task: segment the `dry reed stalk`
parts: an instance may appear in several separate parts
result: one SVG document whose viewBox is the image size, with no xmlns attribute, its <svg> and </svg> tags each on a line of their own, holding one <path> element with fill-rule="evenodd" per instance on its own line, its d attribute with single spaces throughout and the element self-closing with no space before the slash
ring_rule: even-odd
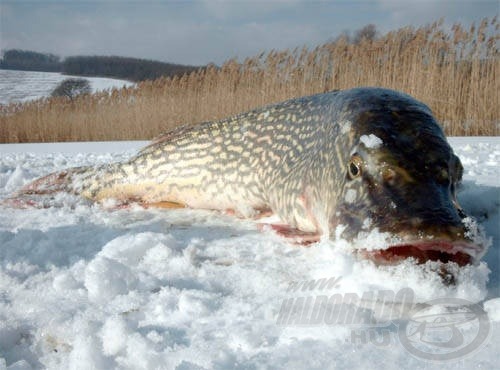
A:
<svg viewBox="0 0 500 370">
<path fill-rule="evenodd" d="M 442 21 L 420 28 L 405 27 L 372 41 L 364 40 L 357 44 L 350 44 L 344 37 L 311 50 L 304 48 L 264 53 L 239 63 L 235 60 L 229 60 L 220 68 L 213 66 L 181 77 L 165 78 L 140 83 L 135 87 L 78 97 L 72 102 L 59 97 L 0 107 L 0 142 L 37 142 L 148 139 L 179 125 L 218 119 L 260 106 L 299 96 L 358 86 L 381 86 L 406 92 L 427 103 L 441 122 L 448 135 L 499 135 L 500 107 L 498 101 L 500 63 L 498 45 L 499 22 L 494 17 L 468 29 L 459 24 L 452 25 L 451 32 L 444 32 Z M 487 29 L 494 29 L 493 35 L 488 34 Z"/>
</svg>

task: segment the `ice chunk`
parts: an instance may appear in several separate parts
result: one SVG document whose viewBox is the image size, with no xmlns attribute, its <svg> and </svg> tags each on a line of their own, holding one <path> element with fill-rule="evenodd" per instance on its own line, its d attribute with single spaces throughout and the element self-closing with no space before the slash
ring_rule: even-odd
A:
<svg viewBox="0 0 500 370">
<path fill-rule="evenodd" d="M 373 134 L 368 134 L 370 135 L 362 135 L 360 138 L 360 142 L 364 144 L 366 148 L 374 149 L 379 148 L 383 143 L 383 142 L 380 138 Z"/>
</svg>

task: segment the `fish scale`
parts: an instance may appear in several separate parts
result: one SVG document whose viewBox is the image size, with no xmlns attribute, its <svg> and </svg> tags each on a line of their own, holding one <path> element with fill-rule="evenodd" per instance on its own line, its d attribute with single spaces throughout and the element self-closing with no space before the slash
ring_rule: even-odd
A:
<svg viewBox="0 0 500 370">
<path fill-rule="evenodd" d="M 293 227 L 308 231 L 316 231 L 316 223 L 311 221 L 299 198 L 304 192 L 303 180 L 314 167 L 315 152 L 319 151 L 324 139 L 322 132 L 322 114 L 328 111 L 328 103 L 337 92 L 332 92 L 293 100 L 255 110 L 216 122 L 208 122 L 193 126 L 179 128 L 161 136 L 128 161 L 95 168 L 80 169 L 71 174 L 70 190 L 93 200 L 112 198 L 125 201 L 129 199 L 150 203 L 165 201 L 179 203 L 193 208 L 232 209 L 246 213 L 250 210 L 272 210 Z"/>
<path fill-rule="evenodd" d="M 113 198 L 125 203 L 135 201 L 146 204 L 162 202 L 195 208 L 230 210 L 247 217 L 270 211 L 278 215 L 289 230 L 329 237 L 340 236 L 352 240 L 371 231 L 384 232 L 385 243 L 390 246 L 397 239 L 401 245 L 373 255 L 389 260 L 414 254 L 419 259 L 438 258 L 463 264 L 476 259 L 486 248 L 470 242 L 477 239 L 462 220 L 466 216 L 456 200 L 455 191 L 463 170 L 429 108 L 424 104 L 403 93 L 381 88 L 356 88 L 298 98 L 247 112 L 223 120 L 179 128 L 160 136 L 128 161 L 103 166 L 72 169 L 37 180 L 20 191 L 16 196 L 43 194 L 66 191 L 97 201 Z"/>
</svg>

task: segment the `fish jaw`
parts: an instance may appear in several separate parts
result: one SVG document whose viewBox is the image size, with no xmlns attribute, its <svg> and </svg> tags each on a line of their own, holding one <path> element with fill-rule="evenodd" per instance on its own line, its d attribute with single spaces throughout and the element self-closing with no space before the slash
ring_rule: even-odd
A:
<svg viewBox="0 0 500 370">
<path fill-rule="evenodd" d="M 371 260 L 380 265 L 391 265 L 396 264 L 407 258 L 414 258 L 420 264 L 430 261 L 439 261 L 444 263 L 453 262 L 462 267 L 471 264 L 476 264 L 480 258 L 484 249 L 482 246 L 466 241 L 453 241 L 441 239 L 434 240 L 419 240 L 397 244 L 393 244 L 384 249 L 371 250 L 361 249 L 357 252 L 362 258 Z"/>
</svg>

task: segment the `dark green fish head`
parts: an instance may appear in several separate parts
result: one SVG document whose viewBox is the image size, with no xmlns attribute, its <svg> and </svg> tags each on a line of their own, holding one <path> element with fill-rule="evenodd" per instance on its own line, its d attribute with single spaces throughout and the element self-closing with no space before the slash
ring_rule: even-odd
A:
<svg viewBox="0 0 500 370">
<path fill-rule="evenodd" d="M 352 143 L 346 165 L 344 188 L 336 216 L 336 223 L 344 226 L 341 236 L 348 239 L 358 238 L 375 230 L 386 236 L 386 246 L 379 249 L 368 246 L 358 246 L 362 254 L 379 262 L 394 262 L 411 256 L 421 263 L 430 260 L 451 261 L 463 265 L 476 262 L 484 253 L 486 247 L 478 241 L 477 228 L 457 203 L 456 191 L 462 177 L 463 169 L 461 162 L 448 143 L 443 132 L 428 107 L 407 95 L 383 89 L 369 89 L 364 91 L 362 99 L 353 99 L 348 109 L 351 114 L 351 131 Z"/>
</svg>

